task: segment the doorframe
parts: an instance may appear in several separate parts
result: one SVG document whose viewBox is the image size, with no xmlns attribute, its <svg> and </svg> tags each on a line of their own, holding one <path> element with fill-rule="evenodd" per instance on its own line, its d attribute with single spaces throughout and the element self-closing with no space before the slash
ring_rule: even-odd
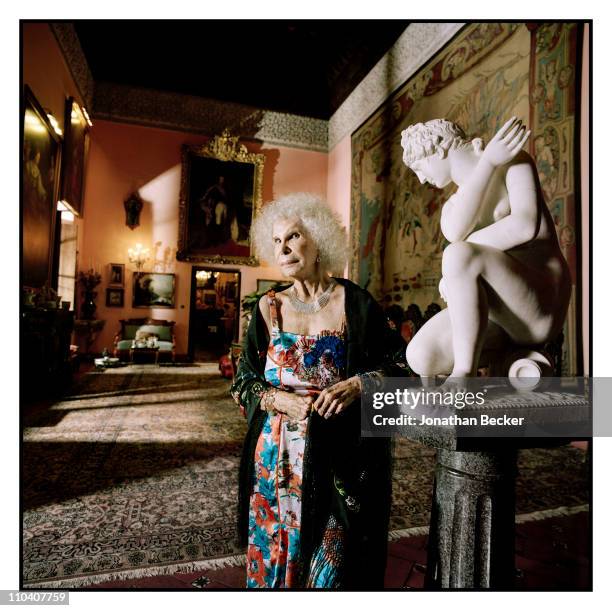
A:
<svg viewBox="0 0 612 611">
<path fill-rule="evenodd" d="M 239 334 L 240 320 L 241 273 L 240 269 L 226 268 L 221 268 L 209 265 L 192 265 L 191 270 L 190 307 L 189 313 L 188 334 L 188 346 L 187 353 L 189 362 L 193 362 L 194 358 L 194 341 L 191 332 L 196 310 L 195 304 L 196 290 L 197 286 L 196 275 L 197 271 L 210 271 L 224 273 L 232 273 L 237 274 L 238 278 L 237 293 L 236 320 L 236 329 L 232 341 L 236 341 Z"/>
</svg>

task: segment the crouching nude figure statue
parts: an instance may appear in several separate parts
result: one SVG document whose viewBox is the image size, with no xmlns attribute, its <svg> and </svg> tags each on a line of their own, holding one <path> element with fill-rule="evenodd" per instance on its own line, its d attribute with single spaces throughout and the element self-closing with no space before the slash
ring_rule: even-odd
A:
<svg viewBox="0 0 612 611">
<path fill-rule="evenodd" d="M 410 126 L 402 132 L 403 162 L 416 173 L 420 181 L 441 188 L 453 182 L 459 187 L 443 206 L 441 214 L 441 231 L 450 243 L 443 252 L 440 292 L 448 307 L 429 320 L 409 343 L 406 354 L 409 367 L 422 376 L 448 375 L 452 378 L 475 376 L 482 350 L 494 347 L 504 336 L 517 346 L 537 346 L 553 339 L 561 330 L 569 302 L 571 286 L 568 266 L 561 252 L 552 218 L 545 203 L 533 161 L 522 148 L 531 133 L 514 116 L 498 132 L 485 148 L 480 137 L 469 141 L 461 128 L 449 121 L 438 119 Z"/>
</svg>

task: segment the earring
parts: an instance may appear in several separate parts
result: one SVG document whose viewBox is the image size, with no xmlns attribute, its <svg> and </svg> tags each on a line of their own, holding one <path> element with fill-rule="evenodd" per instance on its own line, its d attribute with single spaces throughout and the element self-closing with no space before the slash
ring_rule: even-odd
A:
<svg viewBox="0 0 612 611">
<path fill-rule="evenodd" d="M 321 258 L 320 255 L 317 255 L 316 260 L 317 263 L 320 263 L 321 262 Z"/>
</svg>

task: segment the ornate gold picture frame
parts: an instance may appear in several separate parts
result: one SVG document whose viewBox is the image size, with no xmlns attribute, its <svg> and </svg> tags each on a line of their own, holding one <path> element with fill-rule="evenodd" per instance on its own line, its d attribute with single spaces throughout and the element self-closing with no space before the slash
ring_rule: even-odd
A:
<svg viewBox="0 0 612 611">
<path fill-rule="evenodd" d="M 70 97 L 66 101 L 64 124 L 64 152 L 62 168 L 61 189 L 63 202 L 69 205 L 73 212 L 79 216 L 83 216 L 83 198 L 86 166 L 90 141 L 89 125 L 83 110 L 74 98 Z"/>
<path fill-rule="evenodd" d="M 258 265 L 257 259 L 252 254 L 249 234 L 252 222 L 262 205 L 262 183 L 265 155 L 251 152 L 225 129 L 223 133 L 202 146 L 184 145 L 182 149 L 182 172 L 179 208 L 179 233 L 177 259 L 183 261 Z"/>
</svg>

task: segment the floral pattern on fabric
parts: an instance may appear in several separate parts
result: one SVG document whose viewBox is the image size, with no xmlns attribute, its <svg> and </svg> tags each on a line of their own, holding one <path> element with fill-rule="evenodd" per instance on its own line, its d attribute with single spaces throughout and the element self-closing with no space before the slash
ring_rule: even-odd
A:
<svg viewBox="0 0 612 611">
<path fill-rule="evenodd" d="M 268 413 L 255 450 L 253 490 L 250 504 L 247 561 L 247 588 L 289 588 L 298 586 L 303 461 L 307 427 L 307 420 L 298 422 L 289 420 L 284 414 Z M 343 379 L 346 360 L 343 332 L 325 331 L 316 335 L 302 335 L 284 332 L 277 327 L 274 297 L 271 297 L 272 330 L 265 369 L 265 378 L 271 385 L 303 395 L 316 394 L 322 389 Z M 315 553 L 311 567 L 316 570 L 316 576 L 308 581 L 309 587 L 335 587 L 338 581 L 340 558 L 338 551 L 342 549 L 342 532 L 335 523 L 324 538 L 320 549 Z"/>
<path fill-rule="evenodd" d="M 334 383 L 332 380 L 341 379 L 342 371 L 346 359 L 344 345 L 344 341 L 335 334 L 328 332 L 324 332 L 316 338 L 305 336 L 296 341 L 286 353 L 287 363 L 293 367 L 295 373 L 300 379 L 305 380 L 320 389 L 324 388 Z"/>
</svg>

